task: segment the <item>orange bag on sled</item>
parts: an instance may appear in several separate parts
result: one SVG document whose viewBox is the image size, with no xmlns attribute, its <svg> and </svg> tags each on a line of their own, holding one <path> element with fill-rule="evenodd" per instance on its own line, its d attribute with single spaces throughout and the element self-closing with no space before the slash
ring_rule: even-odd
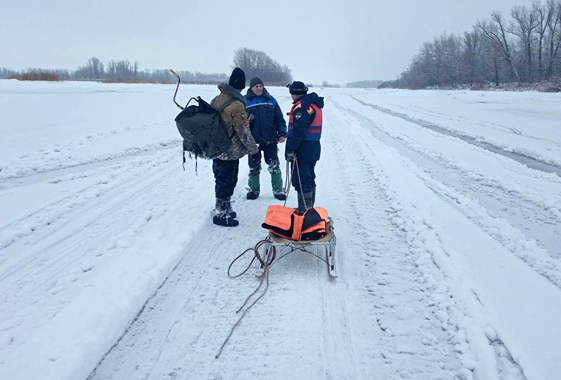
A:
<svg viewBox="0 0 561 380">
<path fill-rule="evenodd" d="M 277 205 L 270 205 L 267 210 L 265 221 L 261 226 L 272 233 L 283 238 L 296 241 L 301 240 L 318 240 L 326 236 L 327 232 L 328 215 L 327 210 L 319 207 L 310 208 L 302 215 L 298 215 L 295 209 Z"/>
</svg>

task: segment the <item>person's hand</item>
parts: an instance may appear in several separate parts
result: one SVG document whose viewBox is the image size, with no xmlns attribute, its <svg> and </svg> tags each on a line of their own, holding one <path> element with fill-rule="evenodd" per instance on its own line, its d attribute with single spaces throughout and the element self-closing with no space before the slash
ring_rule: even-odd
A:
<svg viewBox="0 0 561 380">
<path fill-rule="evenodd" d="M 291 153 L 287 153 L 286 156 L 287 161 L 292 162 L 290 161 L 295 161 L 296 159 L 296 153 L 294 152 L 289 152 Z"/>
<path fill-rule="evenodd" d="M 284 143 L 286 140 L 286 136 L 280 136 L 279 138 L 279 142 L 282 143 Z"/>
</svg>

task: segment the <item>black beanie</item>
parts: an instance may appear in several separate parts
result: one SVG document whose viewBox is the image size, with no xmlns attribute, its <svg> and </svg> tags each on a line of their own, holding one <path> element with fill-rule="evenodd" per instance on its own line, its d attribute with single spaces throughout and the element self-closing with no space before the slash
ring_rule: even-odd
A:
<svg viewBox="0 0 561 380">
<path fill-rule="evenodd" d="M 258 77 L 255 77 L 250 80 L 250 89 L 254 87 L 255 85 L 259 84 L 264 85 L 263 81 Z"/>
<path fill-rule="evenodd" d="M 244 71 L 238 67 L 236 67 L 232 72 L 231 76 L 230 76 L 228 84 L 235 89 L 239 90 L 243 90 L 245 87 L 246 80 Z"/>
<path fill-rule="evenodd" d="M 293 83 L 288 86 L 290 94 L 297 95 L 303 95 L 307 94 L 308 88 L 303 82 L 298 81 L 294 81 Z"/>
</svg>

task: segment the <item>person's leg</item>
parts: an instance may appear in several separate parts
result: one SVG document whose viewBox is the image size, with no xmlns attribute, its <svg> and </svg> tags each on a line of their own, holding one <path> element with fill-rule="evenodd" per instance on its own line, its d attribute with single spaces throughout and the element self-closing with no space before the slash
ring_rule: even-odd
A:
<svg viewBox="0 0 561 380">
<path fill-rule="evenodd" d="M 316 191 L 316 185 L 315 180 L 316 176 L 315 172 L 315 168 L 317 161 L 313 161 L 315 162 L 310 163 L 310 171 L 309 171 L 311 179 L 311 185 L 312 191 L 311 189 L 312 194 L 311 201 L 311 205 L 308 207 L 312 207 L 315 205 Z"/>
<path fill-rule="evenodd" d="M 259 152 L 254 155 L 248 155 L 248 162 L 250 169 L 248 179 L 248 185 L 247 189 L 248 191 L 247 195 L 247 199 L 253 200 L 258 198 L 260 191 L 260 181 L 261 159 L 261 145 Z"/>
<path fill-rule="evenodd" d="M 267 145 L 263 151 L 265 160 L 268 166 L 268 170 L 271 175 L 271 182 L 273 193 L 276 199 L 282 200 L 286 200 L 286 194 L 283 188 L 282 172 L 280 168 L 280 162 L 278 156 L 278 148 L 276 143 L 272 143 Z"/>
<path fill-rule="evenodd" d="M 292 183 L 298 194 L 298 211 L 300 214 L 304 213 L 306 209 L 313 206 L 313 200 L 314 180 L 315 176 L 314 171 L 315 162 L 306 162 L 298 161 L 298 169 L 293 171 L 292 179 Z"/>
<path fill-rule="evenodd" d="M 232 196 L 237 183 L 239 167 L 239 160 L 225 161 L 226 160 L 215 159 L 213 162 L 213 170 L 215 178 L 216 212 L 215 216 L 213 218 L 213 222 L 218 225 L 225 226 L 236 226 L 240 223 L 233 218 L 236 216 L 231 207 L 231 196 Z"/>
</svg>

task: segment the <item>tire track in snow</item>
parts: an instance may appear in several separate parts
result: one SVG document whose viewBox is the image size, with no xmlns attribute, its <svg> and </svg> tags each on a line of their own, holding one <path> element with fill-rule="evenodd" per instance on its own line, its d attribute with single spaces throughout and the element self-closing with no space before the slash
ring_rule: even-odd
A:
<svg viewBox="0 0 561 380">
<path fill-rule="evenodd" d="M 561 167 L 548 162 L 543 161 L 533 157 L 516 152 L 508 151 L 487 142 L 480 141 L 470 136 L 464 135 L 433 124 L 420 119 L 413 118 L 407 115 L 396 112 L 380 106 L 365 102 L 353 96 L 350 97 L 357 102 L 381 112 L 407 121 L 439 133 L 460 139 L 468 143 L 514 160 L 523 164 L 532 169 L 555 174 L 561 177 Z"/>
<path fill-rule="evenodd" d="M 86 213 L 99 207 L 97 201 L 106 193 L 114 190 L 123 191 L 135 184 L 142 183 L 145 179 L 138 175 L 138 171 L 151 170 L 156 166 L 164 164 L 173 159 L 169 153 L 162 157 L 154 157 L 149 160 L 143 159 L 106 168 L 100 168 L 78 177 L 79 179 L 92 177 L 92 183 L 82 186 L 77 190 L 72 191 L 69 195 L 65 195 L 47 203 L 43 203 L 34 210 L 23 216 L 0 226 L 0 230 L 3 234 L 3 239 L 0 239 L 0 261 L 5 254 L 1 251 L 20 240 L 28 239 L 34 235 L 39 234 L 33 241 L 42 239 L 41 230 L 52 230 L 56 222 L 62 221 L 66 224 L 57 224 L 58 229 L 73 222 L 68 218 L 75 211 L 81 207 L 81 212 Z M 73 181 L 74 177 L 60 181 Z M 59 185 L 56 181 L 53 186 Z"/>
<path fill-rule="evenodd" d="M 409 158 L 419 165 L 432 176 L 447 186 L 450 186 L 468 198 L 458 200 L 456 196 L 443 188 L 433 190 L 448 198 L 468 217 L 535 270 L 561 289 L 561 255 L 560 246 L 556 243 L 561 237 L 561 221 L 553 214 L 525 198 L 521 194 L 473 180 L 464 174 L 461 169 L 441 159 L 437 160 L 428 154 L 426 149 L 418 151 L 410 144 L 387 134 L 375 122 L 353 110 L 345 108 L 334 102 L 335 106 L 349 119 L 365 126 L 371 135 L 385 144 L 394 147 L 403 155 Z"/>
<path fill-rule="evenodd" d="M 464 119 L 476 124 L 499 131 L 512 133 L 518 135 L 522 135 L 521 131 L 513 127 L 505 126 L 495 123 L 490 122 L 486 122 L 479 120 L 457 115 L 455 119 L 444 113 L 435 111 L 425 108 L 414 105 L 410 106 L 400 106 L 401 109 L 410 110 L 417 112 L 424 112 L 432 115 L 436 115 L 440 118 L 451 120 L 455 120 Z M 534 136 L 529 135 L 525 135 L 525 137 L 537 140 L 544 141 L 551 143 L 551 140 L 548 140 Z M 393 112 L 389 108 L 388 111 Z"/>
<path fill-rule="evenodd" d="M 162 184 L 175 168 L 168 164 L 168 158 L 156 160 L 146 174 L 144 164 L 122 179 L 120 183 L 94 202 L 83 207 L 70 208 L 67 219 L 53 224 L 47 237 L 42 234 L 26 244 L 37 246 L 12 256 L 3 264 L 0 276 L 0 287 L 5 290 L 0 300 L 0 313 L 5 316 L 0 327 L 3 337 L 12 336 L 12 329 L 17 328 L 18 341 L 24 340 L 49 319 L 53 317 L 79 293 L 97 267 L 105 265 L 116 257 L 122 249 L 130 245 L 150 221 L 154 203 L 163 188 L 176 193 L 180 185 L 178 180 L 171 184 Z M 7 249 L 5 255 L 19 251 L 21 243 Z M 14 341 L 3 347 L 13 349 Z M 138 176 L 140 170 L 146 176 Z"/>
<path fill-rule="evenodd" d="M 474 330 L 465 328 L 480 317 L 474 309 L 474 303 L 479 313 L 484 313 L 477 301 L 465 299 L 465 295 L 452 291 L 452 284 L 433 256 L 434 245 L 440 245 L 439 241 L 431 243 L 428 236 L 415 236 L 412 241 L 410 234 L 415 232 L 404 229 L 400 206 L 395 207 L 395 201 L 393 206 L 386 206 L 391 214 L 392 225 L 399 228 L 394 235 L 404 239 L 407 234 L 408 254 L 399 257 L 408 257 L 409 263 L 414 265 L 422 283 L 430 297 L 431 311 L 441 323 L 442 330 L 447 331 L 448 341 L 461 363 L 454 376 L 463 379 L 492 379 L 525 379 L 519 366 L 513 360 L 504 344 L 497 339 L 491 328 L 487 327 L 488 331 L 481 330 L 474 335 Z M 361 164 L 366 161 L 369 175 L 364 175 L 365 183 L 372 182 L 365 179 L 384 175 L 383 171 L 379 172 L 369 164 L 377 160 L 364 158 L 376 156 L 367 142 L 374 136 L 367 136 L 369 131 L 351 124 L 344 112 L 334 130 L 353 130 L 356 144 L 349 149 L 339 149 L 343 152 L 353 151 L 353 157 L 361 157 Z M 425 345 L 444 340 L 440 336 L 427 333 L 420 341 Z M 378 318 L 377 323 L 384 332 L 389 328 L 383 318 Z M 494 352 L 488 349 L 487 338 L 496 348 L 496 358 L 492 357 Z M 393 201 L 394 195 L 388 191 L 382 198 Z M 388 320 L 401 320 L 404 314 L 400 313 Z M 397 264 L 401 271 L 408 266 L 406 262 Z M 401 303 L 390 301 L 389 306 L 392 308 Z M 416 312 L 411 319 L 407 320 L 409 328 L 412 319 L 419 316 Z M 340 139 L 334 138 L 333 141 L 344 141 L 342 134 Z M 358 178 L 355 172 L 349 177 Z M 392 261 L 397 261 L 392 252 Z M 340 155 L 339 159 L 345 159 L 345 155 Z M 383 357 L 388 358 L 387 354 L 383 352 Z M 441 378 L 453 378 L 449 375 Z M 413 328 L 416 333 L 420 328 Z M 387 252 L 381 249 L 380 253 Z M 472 339 L 475 343 L 469 344 Z M 399 374 L 403 377 L 408 374 Z"/>
<path fill-rule="evenodd" d="M 332 147 L 328 165 L 339 178 L 336 187 L 330 194 L 339 194 L 336 204 L 344 203 L 340 216 L 347 216 L 335 223 L 336 229 L 343 223 L 348 240 L 345 245 L 345 274 L 351 265 L 356 276 L 351 277 L 343 276 L 349 287 L 362 296 L 362 301 L 352 299 L 352 304 L 362 303 L 363 311 L 357 315 L 370 317 L 362 322 L 355 317 L 351 326 L 364 334 L 365 328 L 359 326 L 370 323 L 370 335 L 361 340 L 355 350 L 361 353 L 362 377 L 366 379 L 386 379 L 414 377 L 420 379 L 450 379 L 461 373 L 461 365 L 452 341 L 455 335 L 448 333 L 437 317 L 439 307 L 434 304 L 431 286 L 423 283 L 422 276 L 414 264 L 414 258 L 403 233 L 391 223 L 394 215 L 377 179 L 377 174 L 368 162 L 374 158 L 356 138 L 348 138 L 354 134 L 348 133 L 353 127 L 344 123 L 341 113 L 327 113 L 326 139 Z M 349 313 L 354 317 L 358 313 Z"/>
<path fill-rule="evenodd" d="M 38 170 L 33 174 L 29 174 L 18 176 L 14 176 L 3 178 L 0 187 L 0 191 L 3 191 L 44 182 L 52 181 L 64 176 L 75 173 L 80 173 L 86 171 L 120 163 L 129 160 L 161 153 L 163 151 L 173 149 L 177 149 L 181 142 L 175 139 L 170 141 L 162 142 L 158 144 L 151 144 L 141 147 L 131 148 L 108 157 L 103 157 L 73 164 L 65 166 L 60 166 L 54 169 Z"/>
</svg>

